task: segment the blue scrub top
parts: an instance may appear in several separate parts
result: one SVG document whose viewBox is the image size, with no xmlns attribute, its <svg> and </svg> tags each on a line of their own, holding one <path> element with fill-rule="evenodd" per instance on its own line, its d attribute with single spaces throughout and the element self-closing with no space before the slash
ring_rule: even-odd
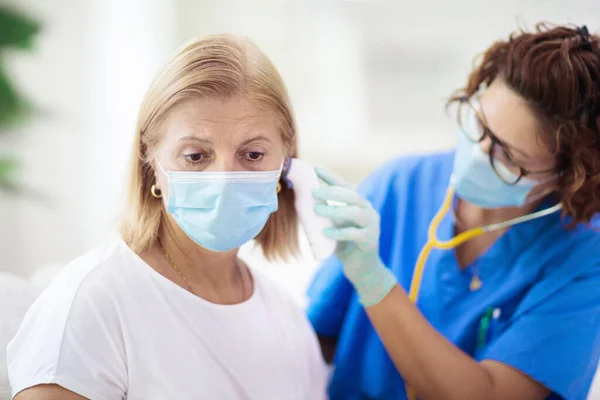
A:
<svg viewBox="0 0 600 400">
<path fill-rule="evenodd" d="M 585 399 L 600 357 L 600 232 L 582 226 L 566 231 L 559 212 L 511 228 L 468 268 L 460 270 L 453 250 L 434 250 L 427 261 L 417 306 L 433 327 L 466 353 L 478 360 L 491 359 L 510 365 L 540 382 L 554 392 L 549 398 Z M 309 289 L 308 317 L 319 335 L 338 338 L 334 371 L 329 391 L 332 400 L 384 399 L 406 399 L 405 386 L 361 306 L 351 285 L 343 275 L 341 262 L 333 256 L 322 265 Z M 395 273 L 401 286 L 408 291 L 418 254 L 425 243 L 429 223 L 442 204 L 453 167 L 453 152 L 397 159 L 377 170 L 361 185 L 359 192 L 370 201 L 381 216 L 380 258 Z M 447 215 L 437 231 L 441 239 L 451 239 L 454 229 L 452 215 Z M 480 290 L 471 293 L 469 284 L 475 272 L 484 283 Z M 490 316 L 488 330 L 480 327 L 486 315 Z"/>
</svg>

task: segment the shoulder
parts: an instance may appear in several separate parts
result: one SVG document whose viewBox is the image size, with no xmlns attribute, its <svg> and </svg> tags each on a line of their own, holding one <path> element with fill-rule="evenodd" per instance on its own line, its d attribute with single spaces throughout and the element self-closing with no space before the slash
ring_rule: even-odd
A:
<svg viewBox="0 0 600 400">
<path fill-rule="evenodd" d="M 294 297 L 286 291 L 284 286 L 273 280 L 262 272 L 255 269 L 251 269 L 254 278 L 256 290 L 260 290 L 261 297 L 267 310 L 270 310 L 270 314 L 275 315 L 276 313 L 278 319 L 285 320 L 287 324 L 295 326 L 298 331 L 306 333 L 305 329 L 309 328 L 308 318 L 298 299 Z"/>
<path fill-rule="evenodd" d="M 295 312 L 301 312 L 300 304 L 288 293 L 285 291 L 284 287 L 273 280 L 263 272 L 254 268 L 250 268 L 257 290 L 260 290 L 264 300 L 266 302 L 277 304 L 284 310 Z"/>
<path fill-rule="evenodd" d="M 409 196 L 419 196 L 424 190 L 427 196 L 443 196 L 449 183 L 454 161 L 454 151 L 404 156 L 390 160 L 383 164 L 369 175 L 359 186 L 359 193 L 372 202 L 376 209 L 381 210 L 388 201 L 393 204 L 409 201 Z"/>
<path fill-rule="evenodd" d="M 531 286 L 521 301 L 516 315 L 524 315 L 535 310 L 541 310 L 548 315 L 558 312 L 572 312 L 584 316 L 585 312 L 595 316 L 588 321 L 600 324 L 600 293 L 597 289 L 600 285 L 600 232 L 590 227 L 580 225 L 572 229 L 566 229 L 564 225 L 560 223 L 560 216 L 554 216 L 548 224 L 542 225 L 535 233 L 529 233 L 530 236 L 535 234 L 535 239 L 522 255 L 521 263 L 523 270 L 532 271 L 534 280 Z"/>
<path fill-rule="evenodd" d="M 64 268 L 45 290 L 40 295 L 28 310 L 20 329 L 22 331 L 49 320 L 53 331 L 57 331 L 63 329 L 72 311 L 74 305 L 84 302 L 103 302 L 114 288 L 114 276 L 130 262 L 131 255 L 127 254 L 125 245 L 121 242 L 113 242 L 106 245 L 99 247 L 80 256 L 68 264 Z"/>
<path fill-rule="evenodd" d="M 122 241 L 100 247 L 81 256 L 69 263 L 38 298 L 28 310 L 17 333 L 7 348 L 7 356 L 9 375 L 12 387 L 18 390 L 41 383 L 52 383 L 69 382 L 68 388 L 77 387 L 77 383 L 69 380 L 75 376 L 81 378 L 80 384 L 87 383 L 92 376 L 84 376 L 72 368 L 91 374 L 99 371 L 92 371 L 90 360 L 95 360 L 93 366 L 99 366 L 101 358 L 110 356 L 113 364 L 118 362 L 119 355 L 115 356 L 109 352 L 120 348 L 120 334 L 117 308 L 114 299 L 114 278 L 122 265 L 126 264 L 131 256 Z"/>
<path fill-rule="evenodd" d="M 53 313 L 58 313 L 62 311 L 68 312 L 73 304 L 79 302 L 84 298 L 90 301 L 101 301 L 112 292 L 118 288 L 117 282 L 128 279 L 126 275 L 132 273 L 131 265 L 133 261 L 133 254 L 122 241 L 113 241 L 90 251 L 78 257 L 65 266 L 59 274 L 43 292 L 30 309 L 29 312 L 34 312 L 42 308 Z"/>
<path fill-rule="evenodd" d="M 598 220 L 593 220 L 590 225 L 585 225 L 581 224 L 571 230 L 567 229 L 564 235 L 565 239 L 573 244 L 573 250 L 580 248 L 576 251 L 581 254 L 573 254 L 575 257 L 584 258 L 593 263 L 600 268 L 600 225 Z"/>
<path fill-rule="evenodd" d="M 299 301 L 286 292 L 283 286 L 272 280 L 261 272 L 251 269 L 255 282 L 256 290 L 260 290 L 262 300 L 270 318 L 277 320 L 280 325 L 285 326 L 285 330 L 289 332 L 297 337 L 298 342 L 303 342 L 310 347 L 315 344 L 316 336 L 310 324 L 307 316 Z"/>
<path fill-rule="evenodd" d="M 551 223 L 544 226 L 543 231 L 538 234 L 535 241 L 536 245 L 531 247 L 531 253 L 543 254 L 543 257 L 537 256 L 544 267 L 543 277 L 547 278 L 552 277 L 556 279 L 560 278 L 565 281 L 569 281 L 578 277 L 600 275 L 600 231 L 597 227 L 580 224 L 573 228 L 566 227 L 567 220 L 562 220 L 559 215 L 552 217 Z"/>
<path fill-rule="evenodd" d="M 269 317 L 281 327 L 281 333 L 286 339 L 295 355 L 296 360 L 304 360 L 298 364 L 303 367 L 298 369 L 296 378 L 300 381 L 304 381 L 306 387 L 310 388 L 311 396 L 306 398 L 317 399 L 326 398 L 327 377 L 328 373 L 325 362 L 323 359 L 316 334 L 311 325 L 306 314 L 298 302 L 284 290 L 284 288 L 259 271 L 252 269 L 256 285 L 262 293 L 265 304 L 267 310 L 275 310 L 269 313 Z"/>
</svg>

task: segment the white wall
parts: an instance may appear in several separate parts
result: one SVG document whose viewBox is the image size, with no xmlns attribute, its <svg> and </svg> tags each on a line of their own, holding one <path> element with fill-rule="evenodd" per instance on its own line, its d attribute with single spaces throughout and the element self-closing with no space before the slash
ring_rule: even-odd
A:
<svg viewBox="0 0 600 400">
<path fill-rule="evenodd" d="M 175 8 L 171 0 L 103 0 L 90 2 L 89 21 L 87 32 L 83 86 L 86 96 L 84 107 L 85 131 L 86 176 L 82 183 L 84 195 L 82 201 L 86 204 L 84 215 L 86 228 L 83 244 L 87 247 L 95 246 L 114 230 L 123 200 L 126 182 L 125 178 L 139 106 L 142 98 L 156 72 L 177 45 L 173 34 L 175 22 L 174 18 Z"/>
<path fill-rule="evenodd" d="M 20 128 L 11 147 L 18 152 L 23 162 L 22 181 L 24 185 L 31 186 L 47 197 L 47 203 L 42 203 L 22 198 L 8 198 L 1 196 L 1 212 L 7 223 L 0 226 L 1 250 L 0 269 L 24 273 L 48 261 L 67 259 L 83 247 L 82 235 L 84 228 L 80 222 L 80 216 L 86 206 L 77 200 L 80 196 L 84 136 L 81 104 L 84 96 L 81 86 L 82 80 L 81 57 L 85 44 L 82 34 L 85 24 L 85 9 L 82 4 L 66 0 L 55 0 L 52 5 L 39 1 L 25 0 L 17 2 L 20 8 L 28 11 L 43 24 L 43 30 L 36 41 L 34 53 L 15 53 L 9 58 L 12 75 L 26 96 L 42 109 L 44 115 Z"/>
<path fill-rule="evenodd" d="M 24 164 L 22 182 L 47 196 L 47 202 L 30 201 L 26 198 L 11 199 L 0 195 L 0 240 L 1 250 L 0 269 L 26 274 L 47 263 L 65 262 L 103 240 L 114 230 L 117 210 L 124 191 L 123 174 L 133 132 L 138 105 L 153 75 L 176 44 L 173 40 L 173 3 L 169 0 L 112 0 L 94 1 L 56 0 L 49 2 L 38 0 L 18 0 L 17 6 L 43 22 L 43 31 L 39 36 L 33 53 L 19 53 L 11 57 L 11 72 L 25 95 L 41 106 L 45 113 L 19 129 L 21 139 L 8 144 L 21 154 Z"/>
</svg>

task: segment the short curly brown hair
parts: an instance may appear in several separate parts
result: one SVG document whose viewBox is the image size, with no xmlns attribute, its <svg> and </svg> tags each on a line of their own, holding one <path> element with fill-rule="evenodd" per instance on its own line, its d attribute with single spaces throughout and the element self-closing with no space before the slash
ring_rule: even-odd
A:
<svg viewBox="0 0 600 400">
<path fill-rule="evenodd" d="M 537 117 L 540 126 L 539 139 L 556 155 L 558 172 L 561 172 L 557 197 L 562 202 L 564 215 L 571 219 L 572 225 L 589 222 L 600 210 L 600 37 L 589 33 L 585 27 L 552 25 L 548 23 L 539 23 L 532 33 L 521 30 L 510 35 L 508 40 L 497 42 L 487 49 L 479 59 L 469 77 L 466 86 L 453 94 L 448 104 L 456 102 L 462 98 L 474 96 L 480 88 L 489 86 L 496 78 L 502 79 L 516 93 L 525 99 Z"/>
</svg>

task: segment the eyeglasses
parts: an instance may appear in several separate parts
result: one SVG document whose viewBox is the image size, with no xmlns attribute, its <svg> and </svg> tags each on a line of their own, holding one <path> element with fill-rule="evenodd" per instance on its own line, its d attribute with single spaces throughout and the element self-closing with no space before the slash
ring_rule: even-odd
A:
<svg viewBox="0 0 600 400">
<path fill-rule="evenodd" d="M 529 171 L 517 164 L 512 156 L 510 151 L 493 133 L 488 127 L 480 107 L 479 102 L 473 101 L 468 97 L 461 97 L 457 117 L 457 121 L 462 132 L 466 136 L 468 140 L 474 143 L 482 143 L 487 137 L 491 141 L 488 152 L 491 166 L 498 177 L 504 182 L 509 185 L 515 185 L 525 176 L 532 174 L 553 172 L 554 169 L 539 171 Z"/>
</svg>

